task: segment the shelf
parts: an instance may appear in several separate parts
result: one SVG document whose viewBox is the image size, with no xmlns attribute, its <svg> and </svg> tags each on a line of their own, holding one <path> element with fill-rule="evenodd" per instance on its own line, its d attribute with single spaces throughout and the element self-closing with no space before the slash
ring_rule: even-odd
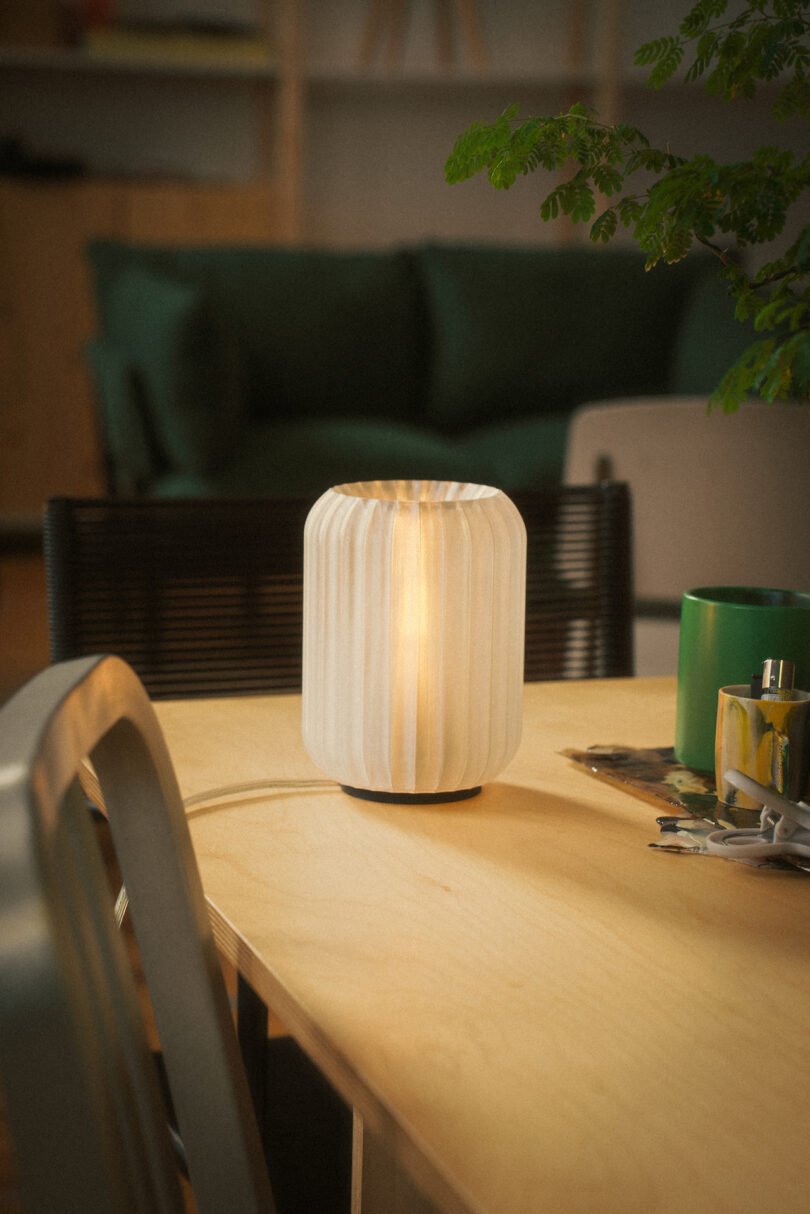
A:
<svg viewBox="0 0 810 1214">
<path fill-rule="evenodd" d="M 307 86 L 319 89 L 357 89 L 396 90 L 405 88 L 484 91 L 505 88 L 540 92 L 567 89 L 591 90 L 599 86 L 600 78 L 596 70 L 562 71 L 542 76 L 496 69 L 476 72 L 464 66 L 457 69 L 427 66 L 423 68 L 348 68 L 316 66 L 303 70 L 302 79 Z M 279 62 L 272 57 L 265 63 L 231 59 L 218 63 L 166 57 L 103 57 L 80 49 L 0 47 L 0 71 L 38 72 L 97 75 L 197 76 L 204 78 L 216 77 L 252 80 L 277 80 L 281 74 Z M 631 91 L 649 91 L 644 72 L 625 76 L 624 89 Z M 675 80 L 669 86 L 670 92 L 680 86 Z"/>
<path fill-rule="evenodd" d="M 416 88 L 456 90 L 460 89 L 481 90 L 500 88 L 530 89 L 535 91 L 558 90 L 562 88 L 592 88 L 597 82 L 595 73 L 577 72 L 544 77 L 491 69 L 479 72 L 464 68 L 456 70 L 446 68 L 366 69 L 342 70 L 316 67 L 307 71 L 305 78 L 308 86 L 326 89 L 331 88 L 385 89 Z"/>
<path fill-rule="evenodd" d="M 147 56 L 117 57 L 104 57 L 79 49 L 43 48 L 3 48 L 0 52 L 0 71 L 38 72 L 98 75 L 124 75 L 210 78 L 257 80 L 276 80 L 280 73 L 278 62 L 273 58 L 268 58 L 267 62 L 240 61 L 236 58 L 224 57 L 222 62 L 187 57 L 181 58 Z"/>
</svg>

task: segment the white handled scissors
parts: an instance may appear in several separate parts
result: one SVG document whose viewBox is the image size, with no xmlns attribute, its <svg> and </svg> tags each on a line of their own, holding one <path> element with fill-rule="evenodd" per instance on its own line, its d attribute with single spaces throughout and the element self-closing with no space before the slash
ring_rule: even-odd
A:
<svg viewBox="0 0 810 1214">
<path fill-rule="evenodd" d="M 714 854 L 740 859 L 790 854 L 810 857 L 810 805 L 803 801 L 795 802 L 773 789 L 763 785 L 734 768 L 725 772 L 725 779 L 733 786 L 763 804 L 759 828 L 719 830 L 709 835 L 706 840 L 706 849 Z"/>
</svg>

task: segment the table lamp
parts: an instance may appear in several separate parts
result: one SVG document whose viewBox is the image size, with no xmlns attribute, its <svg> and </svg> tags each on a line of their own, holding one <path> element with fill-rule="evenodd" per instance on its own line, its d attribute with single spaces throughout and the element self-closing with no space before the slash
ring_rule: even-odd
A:
<svg viewBox="0 0 810 1214">
<path fill-rule="evenodd" d="M 401 480 L 339 484 L 322 495 L 308 514 L 304 535 L 303 740 L 314 762 L 349 793 L 372 800 L 402 802 L 447 802 L 473 796 L 507 764 L 519 744 L 522 718 L 526 535 L 520 512 L 504 493 L 492 487 L 447 481 Z"/>
</svg>

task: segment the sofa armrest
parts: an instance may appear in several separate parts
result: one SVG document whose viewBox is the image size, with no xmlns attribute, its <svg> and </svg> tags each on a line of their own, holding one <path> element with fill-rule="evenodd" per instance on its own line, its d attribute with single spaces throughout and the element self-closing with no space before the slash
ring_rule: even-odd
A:
<svg viewBox="0 0 810 1214">
<path fill-rule="evenodd" d="M 101 339 L 91 339 L 84 348 L 94 386 L 109 490 L 115 494 L 132 495 L 144 492 L 159 473 L 158 460 L 149 437 L 145 411 L 140 403 L 136 378 L 128 361 L 114 345 Z"/>
</svg>

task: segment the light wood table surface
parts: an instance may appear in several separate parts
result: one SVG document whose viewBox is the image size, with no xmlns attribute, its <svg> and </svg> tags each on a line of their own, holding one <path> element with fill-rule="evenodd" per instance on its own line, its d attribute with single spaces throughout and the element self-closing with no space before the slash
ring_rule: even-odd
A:
<svg viewBox="0 0 810 1214">
<path fill-rule="evenodd" d="M 806 874 L 762 870 L 715 858 L 664 853 L 647 846 L 659 838 L 655 806 L 590 774 L 560 752 L 596 744 L 668 746 L 674 737 L 675 680 L 639 679 L 526 685 L 522 747 L 501 778 L 472 800 L 446 806 L 389 806 L 353 799 L 334 788 L 274 787 L 189 808 L 192 835 L 219 945 L 362 1117 L 362 1124 L 441 1210 L 495 1214 L 806 1214 L 810 1201 L 806 1161 L 810 1106 L 810 882 Z M 298 696 L 159 703 L 157 708 L 185 797 L 241 782 L 319 779 L 301 743 Z"/>
</svg>

